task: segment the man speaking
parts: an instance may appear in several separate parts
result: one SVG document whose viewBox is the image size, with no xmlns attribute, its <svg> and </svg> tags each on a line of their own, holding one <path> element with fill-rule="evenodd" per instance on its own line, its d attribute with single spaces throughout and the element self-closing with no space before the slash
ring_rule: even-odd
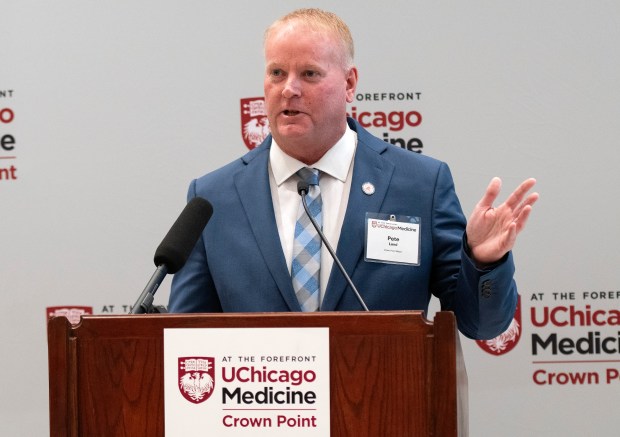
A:
<svg viewBox="0 0 620 437">
<path fill-rule="evenodd" d="M 346 106 L 353 101 L 358 80 L 352 36 L 346 24 L 334 14 L 316 9 L 301 9 L 280 18 L 266 30 L 264 42 L 265 65 L 264 94 L 271 134 L 262 144 L 239 159 L 190 183 L 188 198 L 203 197 L 213 204 L 213 215 L 184 267 L 174 276 L 169 305 L 170 312 L 342 311 L 362 310 L 364 302 L 370 310 L 427 310 L 431 294 L 439 298 L 442 310 L 454 311 L 460 332 L 471 338 L 484 339 L 496 337 L 508 327 L 515 310 L 517 294 L 511 250 L 518 234 L 524 227 L 539 194 L 527 194 L 536 182 L 528 178 L 501 204 L 494 207 L 502 182 L 494 177 L 468 221 L 464 218 L 448 166 L 443 162 L 395 147 L 371 135 L 354 120 L 346 117 Z M 311 222 L 316 222 L 359 291 L 361 299 L 356 296 Z M 308 209 L 303 207 L 298 184 L 306 189 L 301 191 Z"/>
</svg>

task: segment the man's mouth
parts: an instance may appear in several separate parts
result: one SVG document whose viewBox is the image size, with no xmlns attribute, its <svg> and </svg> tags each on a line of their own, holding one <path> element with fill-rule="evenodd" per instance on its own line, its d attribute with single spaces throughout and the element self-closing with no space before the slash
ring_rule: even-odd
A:
<svg viewBox="0 0 620 437">
<path fill-rule="evenodd" d="M 284 110 L 283 113 L 284 115 L 289 116 L 294 116 L 300 114 L 300 111 L 292 110 Z"/>
</svg>

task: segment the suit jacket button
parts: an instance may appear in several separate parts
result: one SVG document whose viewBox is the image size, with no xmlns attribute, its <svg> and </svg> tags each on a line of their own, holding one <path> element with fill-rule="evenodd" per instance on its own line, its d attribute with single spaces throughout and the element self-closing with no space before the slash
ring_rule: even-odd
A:
<svg viewBox="0 0 620 437">
<path fill-rule="evenodd" d="M 482 283 L 481 295 L 485 298 L 489 298 L 491 296 L 491 292 L 492 286 L 491 281 L 487 280 Z"/>
</svg>

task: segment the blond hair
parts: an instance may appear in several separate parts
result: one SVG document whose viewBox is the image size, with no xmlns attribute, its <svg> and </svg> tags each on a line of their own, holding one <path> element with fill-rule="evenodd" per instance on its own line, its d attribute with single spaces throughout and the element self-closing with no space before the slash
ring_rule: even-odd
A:
<svg viewBox="0 0 620 437">
<path fill-rule="evenodd" d="M 294 21 L 299 21 L 307 25 L 312 29 L 318 31 L 326 31 L 330 32 L 339 39 L 342 45 L 345 58 L 344 60 L 347 68 L 353 66 L 354 54 L 354 42 L 350 30 L 344 21 L 334 13 L 315 8 L 303 8 L 291 12 L 272 23 L 266 30 L 264 36 L 264 42 L 268 39 L 272 31 L 282 25 Z"/>
</svg>

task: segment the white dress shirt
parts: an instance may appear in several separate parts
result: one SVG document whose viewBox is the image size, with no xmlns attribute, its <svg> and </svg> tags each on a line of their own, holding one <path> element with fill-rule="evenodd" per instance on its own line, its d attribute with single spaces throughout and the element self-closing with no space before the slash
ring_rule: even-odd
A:
<svg viewBox="0 0 620 437">
<path fill-rule="evenodd" d="M 347 126 L 345 133 L 337 143 L 317 162 L 312 167 L 321 171 L 319 182 L 321 192 L 322 204 L 323 232 L 333 249 L 336 250 L 349 196 L 357 138 L 356 133 Z M 269 161 L 269 168 L 270 186 L 278 232 L 290 274 L 291 269 L 295 227 L 298 210 L 301 204 L 300 196 L 297 191 L 297 183 L 299 179 L 295 172 L 308 165 L 285 154 L 272 138 Z M 333 263 L 333 260 L 327 248 L 322 243 L 321 254 L 320 285 L 320 301 L 322 302 Z"/>
</svg>

